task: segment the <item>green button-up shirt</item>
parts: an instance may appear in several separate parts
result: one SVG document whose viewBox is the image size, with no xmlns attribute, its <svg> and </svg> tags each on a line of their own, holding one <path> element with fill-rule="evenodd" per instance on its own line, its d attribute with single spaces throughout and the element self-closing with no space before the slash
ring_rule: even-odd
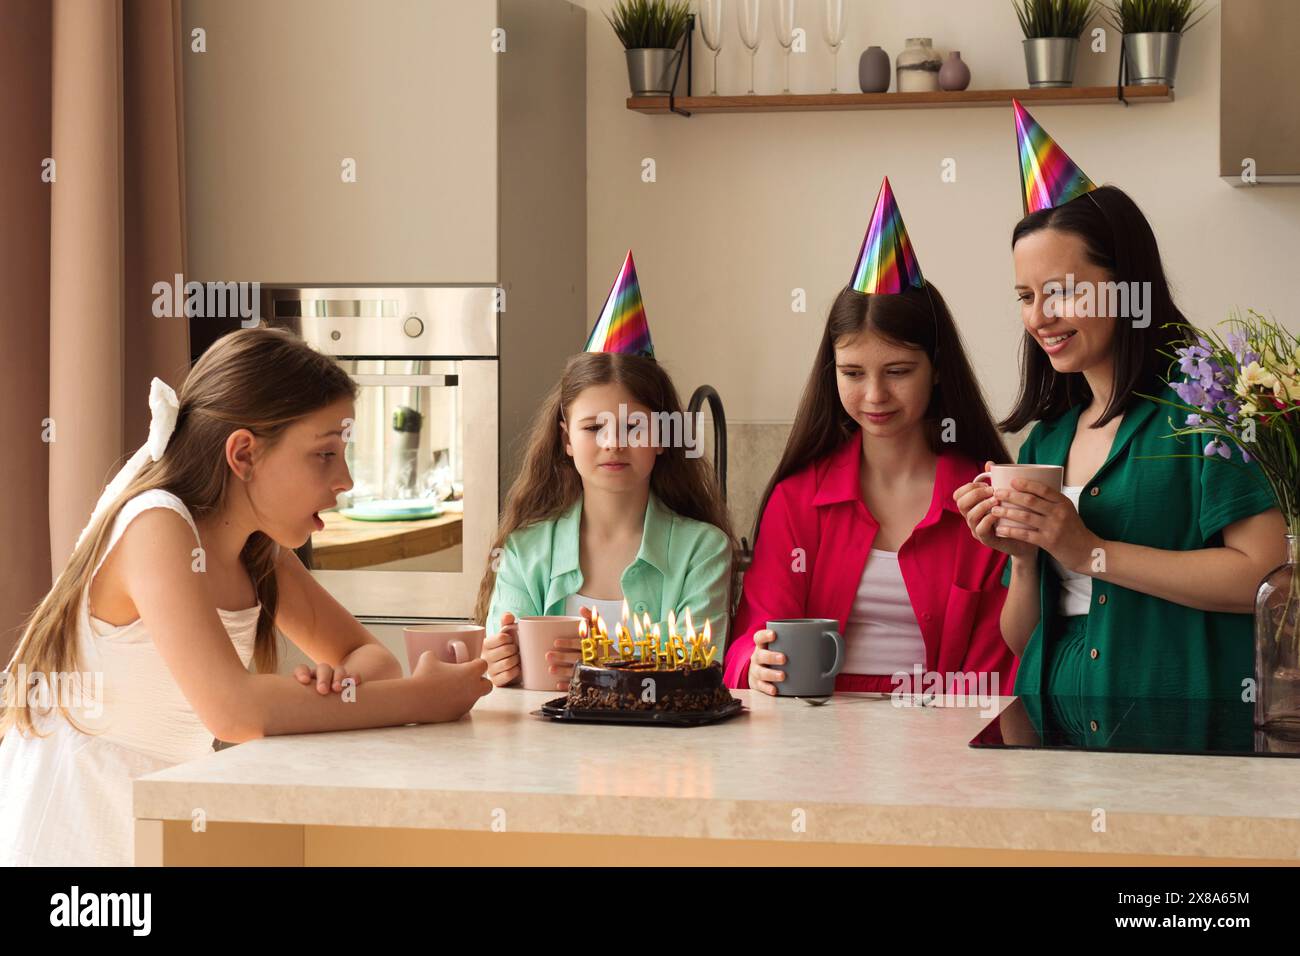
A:
<svg viewBox="0 0 1300 956">
<path fill-rule="evenodd" d="M 1203 455 L 1200 436 L 1181 438 L 1170 435 L 1183 413 L 1139 397 L 1124 415 L 1107 459 L 1081 492 L 1078 509 L 1085 526 L 1102 538 L 1175 552 L 1223 546 L 1222 529 L 1239 520 L 1276 507 L 1262 470 L 1235 451 L 1231 460 Z M 1245 680 L 1254 675 L 1253 620 L 1251 615 L 1202 611 L 1122 587 L 1094 576 L 1088 621 L 1083 695 L 1093 696 L 1239 698 Z M 1020 661 L 1015 688 L 1017 694 L 1045 693 L 1045 625 L 1055 614 L 1062 584 L 1045 551 L 1038 551 L 1041 617 Z M 1054 421 L 1038 422 L 1019 451 L 1019 463 L 1065 465 L 1083 406 L 1079 404 Z M 1009 584 L 1011 568 L 1009 561 L 1003 580 Z M 1177 401 L 1171 389 L 1161 396 Z"/>
<path fill-rule="evenodd" d="M 729 619 L 727 599 L 732 556 L 727 536 L 713 525 L 681 516 L 667 507 L 652 492 L 647 503 L 641 545 L 636 558 L 621 574 L 621 589 L 630 609 L 638 618 L 647 613 L 666 636 L 669 609 L 681 620 L 689 606 L 696 629 L 701 630 L 706 619 L 710 621 L 713 643 L 719 649 L 713 660 L 722 661 Z M 563 615 L 568 596 L 581 592 L 583 578 L 579 560 L 579 534 L 582 505 L 581 498 L 565 515 L 516 530 L 506 539 L 486 622 L 488 634 L 498 633 L 503 612 L 509 611 L 518 616 Z"/>
</svg>

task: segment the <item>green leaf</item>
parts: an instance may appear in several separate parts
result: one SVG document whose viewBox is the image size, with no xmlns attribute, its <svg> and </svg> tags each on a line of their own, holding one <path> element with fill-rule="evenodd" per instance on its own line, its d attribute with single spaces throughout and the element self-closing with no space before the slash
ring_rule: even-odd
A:
<svg viewBox="0 0 1300 956">
<path fill-rule="evenodd" d="M 1078 38 L 1098 10 L 1097 0 L 1011 0 L 1025 38 L 1044 38 L 1055 37 Z"/>
<path fill-rule="evenodd" d="M 689 0 L 675 0 L 671 3 L 666 0 L 618 0 L 611 12 L 604 14 L 626 49 L 659 49 L 676 48 L 688 26 L 691 13 Z"/>
<path fill-rule="evenodd" d="M 1184 33 L 1198 23 L 1210 12 L 1205 10 L 1199 17 L 1195 16 L 1204 7 L 1204 0 L 1114 0 L 1106 10 L 1106 18 L 1112 27 L 1122 34 L 1155 33 L 1161 32 Z"/>
</svg>

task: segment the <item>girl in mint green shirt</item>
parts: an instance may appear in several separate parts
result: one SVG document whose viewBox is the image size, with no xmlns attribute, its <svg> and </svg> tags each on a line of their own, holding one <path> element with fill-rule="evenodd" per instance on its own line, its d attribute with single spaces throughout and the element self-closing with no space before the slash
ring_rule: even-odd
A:
<svg viewBox="0 0 1300 956">
<path fill-rule="evenodd" d="M 589 352 L 574 356 L 537 414 L 520 473 L 510 490 L 474 614 L 488 629 L 482 656 L 489 662 L 488 676 L 498 686 L 515 682 L 520 672 L 515 622 L 522 616 L 570 614 L 595 605 L 613 625 L 624 602 L 639 621 L 647 616 L 667 634 L 669 613 L 682 620 L 689 608 L 697 630 L 708 620 L 720 663 L 727 636 L 734 542 L 720 489 L 702 454 L 702 436 L 686 417 L 670 377 L 653 358 L 608 352 Z M 565 688 L 579 655 L 577 639 L 560 641 L 548 655 L 558 690 Z"/>
</svg>

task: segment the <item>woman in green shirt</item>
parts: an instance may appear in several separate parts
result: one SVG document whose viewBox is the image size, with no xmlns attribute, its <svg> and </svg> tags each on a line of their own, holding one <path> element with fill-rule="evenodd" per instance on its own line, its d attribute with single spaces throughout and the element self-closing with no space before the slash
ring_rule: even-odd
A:
<svg viewBox="0 0 1300 956">
<path fill-rule="evenodd" d="M 1001 428 L 1015 432 L 1037 421 L 1020 451 L 1018 462 L 1062 465 L 1065 486 L 1060 493 L 1039 482 L 1016 479 L 1011 490 L 993 491 L 983 484 L 966 484 L 953 495 L 976 538 L 1012 556 L 1004 580 L 1010 588 L 1001 619 L 1003 637 L 1020 659 L 1015 692 L 1069 698 L 1106 697 L 1240 697 L 1253 680 L 1252 606 L 1259 581 L 1283 559 L 1284 523 L 1258 467 L 1225 449 L 1206 455 L 1198 444 L 1169 435 L 1182 424 L 1182 414 L 1142 396 L 1176 397 L 1162 380 L 1179 330 L 1162 326 L 1186 321 L 1172 299 L 1152 229 L 1134 202 L 1115 186 L 1096 188 L 1085 179 L 1087 192 L 1025 216 L 1012 233 L 1017 289 L 1024 326 L 1019 399 Z M 1099 729 L 1082 708 L 1063 704 L 1057 719 L 1082 735 Z M 1029 526 L 1023 530 L 997 523 L 1003 515 Z"/>
</svg>

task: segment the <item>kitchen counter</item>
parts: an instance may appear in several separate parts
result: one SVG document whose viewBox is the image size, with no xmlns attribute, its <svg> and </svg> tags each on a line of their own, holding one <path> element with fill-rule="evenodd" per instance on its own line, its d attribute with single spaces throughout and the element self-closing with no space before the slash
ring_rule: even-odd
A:
<svg viewBox="0 0 1300 956">
<path fill-rule="evenodd" d="M 371 567 L 388 562 L 425 556 L 457 546 L 462 542 L 463 513 L 448 511 L 434 518 L 377 522 L 352 520 L 335 511 L 321 513 L 325 528 L 311 537 L 313 566 L 321 570 L 346 570 Z"/>
<path fill-rule="evenodd" d="M 975 708 L 894 706 L 887 696 L 838 695 L 825 706 L 737 691 L 750 710 L 729 722 L 695 729 L 552 723 L 529 714 L 557 694 L 504 688 L 483 698 L 469 716 L 455 723 L 261 739 L 144 777 L 135 782 L 136 863 L 155 864 L 696 863 L 927 863 L 1160 864 L 1300 861 L 1300 762 L 1292 760 L 970 748 L 966 744 L 991 719 Z"/>
</svg>

